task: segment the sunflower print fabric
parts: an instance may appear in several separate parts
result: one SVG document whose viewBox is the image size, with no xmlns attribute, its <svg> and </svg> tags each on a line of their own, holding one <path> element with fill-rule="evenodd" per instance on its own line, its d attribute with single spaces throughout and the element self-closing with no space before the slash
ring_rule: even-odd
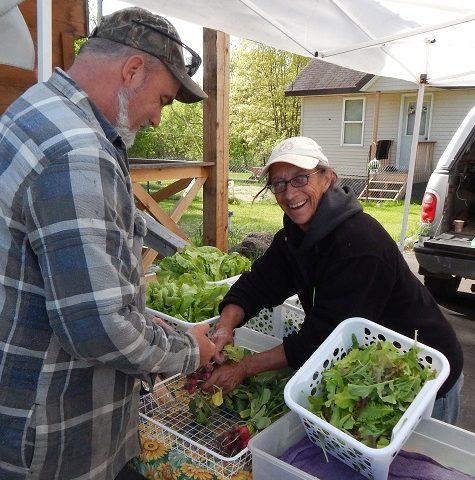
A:
<svg viewBox="0 0 475 480">
<path fill-rule="evenodd" d="M 181 452 L 172 449 L 167 445 L 145 435 L 141 435 L 142 451 L 140 455 L 131 460 L 130 465 L 149 480 L 252 480 L 252 476 L 251 472 L 245 470 L 241 470 L 231 477 L 224 479 L 213 472 L 198 465 L 190 458 Z"/>
</svg>

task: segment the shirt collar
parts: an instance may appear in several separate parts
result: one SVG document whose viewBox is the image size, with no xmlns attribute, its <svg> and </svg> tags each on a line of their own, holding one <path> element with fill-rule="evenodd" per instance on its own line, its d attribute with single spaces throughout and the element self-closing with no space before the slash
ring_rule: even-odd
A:
<svg viewBox="0 0 475 480">
<path fill-rule="evenodd" d="M 69 75 L 60 68 L 56 67 L 52 76 L 48 81 L 50 84 L 83 110 L 87 114 L 91 114 L 95 117 L 109 142 L 114 146 L 126 163 L 128 170 L 129 168 L 126 152 L 126 147 L 122 139 L 114 127 L 105 116 L 102 112 L 91 100 L 87 95 L 74 81 Z"/>
</svg>

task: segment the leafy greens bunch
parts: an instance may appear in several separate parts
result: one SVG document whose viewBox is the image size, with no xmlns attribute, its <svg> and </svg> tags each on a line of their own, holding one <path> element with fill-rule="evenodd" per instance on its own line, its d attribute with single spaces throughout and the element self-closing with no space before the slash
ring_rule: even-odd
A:
<svg viewBox="0 0 475 480">
<path fill-rule="evenodd" d="M 183 274 L 178 277 L 163 275 L 161 282 L 151 282 L 147 285 L 146 296 L 146 303 L 148 307 L 183 321 L 194 323 L 214 317 L 218 315 L 218 308 L 219 304 L 230 287 L 226 284 L 215 285 L 206 283 L 205 279 L 188 274 Z"/>
<path fill-rule="evenodd" d="M 195 420 L 200 424 L 207 425 L 214 414 L 218 413 L 218 409 L 223 408 L 238 414 L 242 420 L 242 424 L 236 425 L 231 432 L 227 432 L 220 441 L 220 445 L 229 453 L 235 453 L 247 445 L 249 438 L 265 428 L 289 410 L 285 403 L 283 394 L 285 385 L 293 373 L 289 368 L 279 370 L 263 372 L 248 378 L 238 387 L 223 397 L 220 388 L 216 387 L 214 392 L 206 393 L 198 391 L 190 398 L 189 408 Z M 251 353 L 248 349 L 238 346 L 227 345 L 223 349 L 228 357 L 228 361 L 238 362 Z M 185 388 L 190 393 L 186 383 Z M 193 377 L 193 373 L 187 377 Z"/>
<path fill-rule="evenodd" d="M 184 273 L 188 273 L 210 281 L 219 281 L 239 274 L 250 269 L 251 265 L 251 261 L 247 258 L 235 252 L 230 254 L 225 253 L 213 246 L 186 246 L 180 251 L 171 256 L 163 258 L 159 264 L 160 269 L 157 273 L 158 281 L 163 274 L 178 276 Z"/>
<path fill-rule="evenodd" d="M 380 448 L 387 446 L 390 442 L 392 430 L 427 380 L 434 378 L 435 372 L 422 366 L 418 360 L 418 349 L 414 346 L 403 354 L 388 341 L 375 342 L 367 347 L 360 347 L 354 335 L 352 336 L 353 345 L 345 357 L 334 362 L 322 375 L 321 392 L 317 395 L 308 397 L 309 410 L 369 447 Z"/>
</svg>

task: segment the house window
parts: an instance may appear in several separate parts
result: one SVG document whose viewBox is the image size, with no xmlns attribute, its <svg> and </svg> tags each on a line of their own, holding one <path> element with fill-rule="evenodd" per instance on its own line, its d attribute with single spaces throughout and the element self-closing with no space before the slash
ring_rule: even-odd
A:
<svg viewBox="0 0 475 480">
<path fill-rule="evenodd" d="M 365 107 L 365 98 L 353 98 L 351 99 L 344 99 L 343 108 L 342 145 L 363 145 L 363 127 Z"/>
<path fill-rule="evenodd" d="M 410 102 L 408 106 L 407 118 L 406 131 L 406 135 L 413 135 L 415 119 L 416 106 L 416 102 Z M 419 135 L 427 137 L 428 118 L 429 102 L 424 100 L 421 113 L 421 117 L 419 131 Z"/>
</svg>

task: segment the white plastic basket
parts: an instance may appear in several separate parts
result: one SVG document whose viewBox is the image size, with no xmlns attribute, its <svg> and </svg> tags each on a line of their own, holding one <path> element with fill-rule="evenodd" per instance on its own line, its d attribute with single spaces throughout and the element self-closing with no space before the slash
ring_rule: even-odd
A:
<svg viewBox="0 0 475 480">
<path fill-rule="evenodd" d="M 227 284 L 231 286 L 232 285 L 238 280 L 241 275 L 242 274 L 240 274 L 230 277 L 217 281 L 207 281 L 206 283 L 213 285 L 216 285 Z"/>
<path fill-rule="evenodd" d="M 282 305 L 272 308 L 264 308 L 254 317 L 249 320 L 246 324 L 247 327 L 262 333 L 281 339 L 298 330 L 303 322 L 305 317 L 304 311 L 294 304 L 290 303 L 290 301 L 298 302 L 298 296 L 288 298 Z"/>
<path fill-rule="evenodd" d="M 159 317 L 171 326 L 176 329 L 180 331 L 186 331 L 192 328 L 197 325 L 207 324 L 211 327 L 216 324 L 219 319 L 219 315 L 208 319 L 203 320 L 199 322 L 188 322 L 166 314 L 162 312 L 146 307 L 146 313 L 153 316 Z"/>
<path fill-rule="evenodd" d="M 298 295 L 294 295 L 288 298 L 287 298 L 285 302 L 289 304 L 299 308 L 302 309 L 302 306 L 299 298 Z"/>
<path fill-rule="evenodd" d="M 280 457 L 307 435 L 304 428 L 296 412 L 290 411 L 251 439 L 248 446 L 252 454 L 252 470 L 253 480 L 319 480 L 316 474 L 307 473 L 299 468 L 283 461 Z M 402 450 L 415 452 L 426 455 L 435 461 L 445 466 L 473 476 L 475 475 L 475 433 L 467 431 L 432 418 L 426 418 L 419 423 L 403 446 Z M 333 463 L 338 460 L 329 457 L 329 461 Z"/>
<path fill-rule="evenodd" d="M 369 479 L 374 480 L 386 480 L 391 462 L 421 419 L 431 415 L 437 391 L 448 376 L 450 368 L 445 356 L 433 348 L 418 343 L 420 364 L 435 371 L 437 375 L 434 379 L 427 381 L 394 428 L 389 445 L 380 449 L 368 447 L 311 412 L 307 409 L 309 395 L 318 395 L 323 371 L 335 361 L 341 359 L 352 346 L 352 334 L 355 335 L 360 345 L 367 346 L 379 340 L 389 340 L 401 353 L 410 349 L 414 344 L 414 340 L 363 318 L 351 318 L 341 322 L 307 361 L 288 382 L 284 391 L 284 398 L 289 408 L 298 414 L 311 441 L 320 446 L 324 446 L 325 450 Z"/>
</svg>

